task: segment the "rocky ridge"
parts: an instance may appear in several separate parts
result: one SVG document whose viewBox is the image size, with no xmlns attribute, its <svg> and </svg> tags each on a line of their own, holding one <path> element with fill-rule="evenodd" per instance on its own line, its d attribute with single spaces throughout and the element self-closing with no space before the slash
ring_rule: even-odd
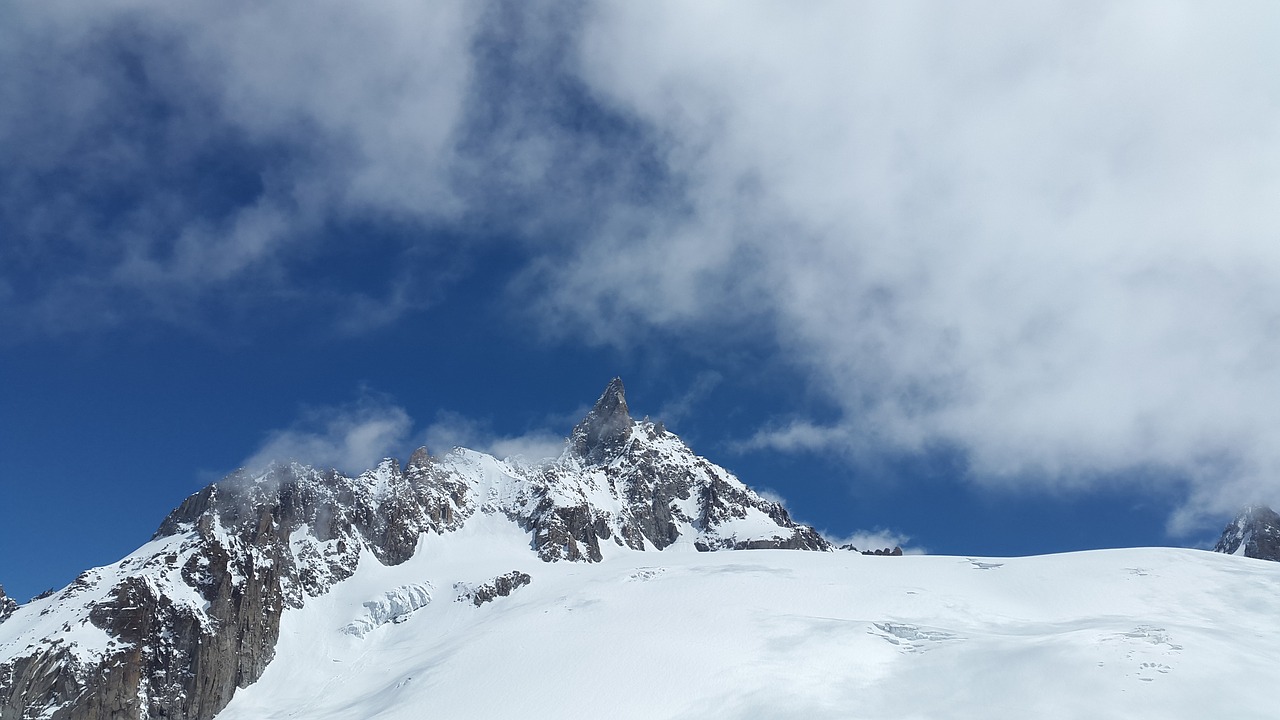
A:
<svg viewBox="0 0 1280 720">
<path fill-rule="evenodd" d="M 697 455 L 659 423 L 631 419 L 621 381 L 615 379 L 570 435 L 560 459 L 545 465 L 528 465 L 459 448 L 437 457 L 420 447 L 403 467 L 393 459 L 354 477 L 297 463 L 275 464 L 260 472 L 240 471 L 190 496 L 164 520 L 152 541 L 115 565 L 88 570 L 59 592 L 18 607 L 0 593 L 0 648 L 0 720 L 77 720 L 93 718 L 212 718 L 239 689 L 254 683 L 272 659 L 282 616 L 352 575 L 362 559 L 394 566 L 412 557 L 423 534 L 453 532 L 477 514 L 501 514 L 528 532 L 532 548 L 542 560 L 596 562 L 615 550 L 660 550 L 684 543 L 699 551 L 766 548 L 829 550 L 831 546 L 814 529 L 794 522 L 780 504 L 766 501 L 725 470 Z M 517 575 L 490 594 L 501 597 L 528 580 Z"/>
<path fill-rule="evenodd" d="M 1245 508 L 1234 520 L 1227 525 L 1214 548 L 1218 552 L 1272 561 L 1280 561 L 1280 516 L 1269 507 L 1260 505 L 1254 505 Z"/>
<path fill-rule="evenodd" d="M 0 585 L 0 623 L 3 623 L 18 607 L 17 602 L 7 596 L 2 585 Z"/>
</svg>

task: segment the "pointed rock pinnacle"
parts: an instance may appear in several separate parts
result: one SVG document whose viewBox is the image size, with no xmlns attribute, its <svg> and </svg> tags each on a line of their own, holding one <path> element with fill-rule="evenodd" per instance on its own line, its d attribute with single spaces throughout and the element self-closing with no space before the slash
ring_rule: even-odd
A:
<svg viewBox="0 0 1280 720">
<path fill-rule="evenodd" d="M 575 454 L 591 462 L 598 462 L 622 446 L 630 436 L 633 422 L 626 403 L 623 384 L 620 378 L 614 378 L 608 385 L 589 413 L 575 427 L 570 436 L 570 446 Z"/>
<path fill-rule="evenodd" d="M 3 622 L 18 609 L 17 603 L 6 595 L 3 586 L 0 586 L 0 622 Z"/>
</svg>

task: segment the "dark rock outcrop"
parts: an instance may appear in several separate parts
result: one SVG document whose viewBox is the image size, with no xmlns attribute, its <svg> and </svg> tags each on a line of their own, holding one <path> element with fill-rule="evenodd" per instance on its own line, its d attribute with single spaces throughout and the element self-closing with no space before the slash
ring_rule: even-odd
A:
<svg viewBox="0 0 1280 720">
<path fill-rule="evenodd" d="M 2 585 L 0 585 L 0 623 L 2 623 L 16 611 L 18 605 L 13 599 L 7 596 Z"/>
<path fill-rule="evenodd" d="M 569 440 L 570 447 L 574 453 L 590 462 L 599 462 L 617 451 L 630 436 L 633 424 L 625 398 L 624 386 L 620 378 L 614 378 L 608 385 L 593 407 L 572 431 Z"/>
<path fill-rule="evenodd" d="M 457 593 L 456 602 L 469 602 L 478 607 L 499 597 L 506 597 L 519 588 L 531 583 L 531 575 L 520 571 L 514 570 L 476 586 L 472 586 L 465 583 L 459 583 L 454 586 Z"/>
<path fill-rule="evenodd" d="M 1280 516 L 1269 507 L 1260 505 L 1253 505 L 1245 508 L 1232 522 L 1227 525 L 1214 548 L 1216 552 L 1240 555 L 1247 557 L 1272 561 L 1280 561 Z"/>
<path fill-rule="evenodd" d="M 904 551 L 899 547 L 895 546 L 893 549 L 887 548 L 861 551 L 861 554 L 875 556 L 902 556 Z"/>
<path fill-rule="evenodd" d="M 538 551 L 543 560 L 550 562 L 561 560 L 598 562 L 603 559 L 600 541 L 609 538 L 612 532 L 607 520 L 597 509 L 587 504 L 564 507 L 556 506 L 553 499 L 545 496 L 535 510 L 535 514 L 525 521 L 533 535 L 533 545 Z"/>
</svg>

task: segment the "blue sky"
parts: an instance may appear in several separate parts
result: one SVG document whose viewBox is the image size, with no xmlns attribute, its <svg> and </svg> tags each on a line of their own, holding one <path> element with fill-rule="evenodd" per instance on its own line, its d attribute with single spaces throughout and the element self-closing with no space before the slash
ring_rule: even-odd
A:
<svg viewBox="0 0 1280 720">
<path fill-rule="evenodd" d="M 1277 9 L 1263 2 L 1212 11 L 1181 3 L 987 5 L 819 3 L 800 13 L 779 4 L 400 2 L 371 6 L 334 2 L 235 3 L 217 10 L 125 0 L 85 8 L 70 3 L 8 4 L 0 17 L 0 535 L 0 583 L 22 599 L 136 548 L 184 496 L 241 465 L 288 453 L 355 472 L 380 457 L 459 443 L 498 453 L 548 452 L 615 374 L 624 377 L 634 411 L 663 419 L 699 452 L 784 500 L 796 516 L 839 538 L 867 534 L 944 554 L 1025 554 L 1125 545 L 1204 544 L 1244 502 L 1280 502 L 1280 292 L 1280 211 L 1280 81 L 1275 77 Z"/>
</svg>

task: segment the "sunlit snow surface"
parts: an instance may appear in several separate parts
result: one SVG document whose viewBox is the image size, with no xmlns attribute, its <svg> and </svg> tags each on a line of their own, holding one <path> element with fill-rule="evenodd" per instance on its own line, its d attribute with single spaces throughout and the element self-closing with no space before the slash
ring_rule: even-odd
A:
<svg viewBox="0 0 1280 720">
<path fill-rule="evenodd" d="M 1274 718 L 1280 663 L 1280 564 L 1191 550 L 1131 549 L 1005 559 L 926 556 L 889 557 L 777 550 L 700 553 L 678 548 L 659 553 L 616 550 L 600 564 L 542 563 L 528 548 L 528 535 L 500 517 L 482 517 L 449 536 L 427 535 L 412 561 L 388 568 L 365 556 L 356 575 L 284 617 L 277 656 L 258 683 L 240 692 L 217 720 L 396 718 L 864 718 Z M 367 605 L 406 587 L 437 587 L 431 601 L 358 637 L 343 630 L 370 612 Z M 481 582 L 514 569 L 530 573 L 533 583 L 477 608 L 448 596 L 455 583 Z"/>
</svg>

